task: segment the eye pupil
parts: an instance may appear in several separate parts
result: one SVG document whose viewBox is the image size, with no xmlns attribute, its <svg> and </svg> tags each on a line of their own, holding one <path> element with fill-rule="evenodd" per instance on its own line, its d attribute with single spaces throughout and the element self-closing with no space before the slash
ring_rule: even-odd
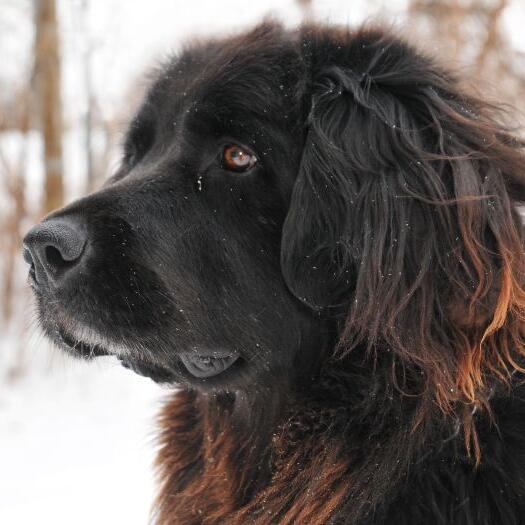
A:
<svg viewBox="0 0 525 525">
<path fill-rule="evenodd" d="M 245 171 L 252 167 L 257 161 L 256 157 L 241 147 L 236 145 L 228 145 L 224 147 L 222 161 L 223 166 L 228 170 L 240 172 Z"/>
</svg>

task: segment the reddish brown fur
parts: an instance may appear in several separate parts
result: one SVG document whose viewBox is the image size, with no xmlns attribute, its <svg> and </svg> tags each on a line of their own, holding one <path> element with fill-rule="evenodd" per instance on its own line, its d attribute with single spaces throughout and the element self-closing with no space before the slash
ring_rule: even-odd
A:
<svg viewBox="0 0 525 525">
<path fill-rule="evenodd" d="M 325 525 L 348 491 L 351 480 L 347 477 L 348 462 L 342 454 L 340 443 L 324 441 L 318 437 L 327 423 L 312 422 L 310 428 L 303 428 L 304 424 L 291 420 L 276 432 L 272 441 L 272 474 L 270 483 L 243 505 L 242 494 L 245 474 L 249 474 L 251 465 L 243 465 L 231 460 L 232 453 L 241 445 L 234 438 L 235 433 L 230 414 L 225 411 L 220 419 L 221 426 L 218 430 L 208 422 L 206 412 L 210 409 L 205 400 L 192 393 L 180 392 L 165 406 L 160 422 L 163 429 L 161 449 L 157 461 L 161 476 L 161 491 L 158 499 L 156 521 L 160 525 L 213 525 L 224 524 L 239 525 L 248 523 L 259 525 L 277 523 L 284 525 L 303 523 L 314 525 Z M 186 479 L 187 471 L 196 466 L 195 472 Z M 309 436 L 307 440 L 300 438 L 306 430 Z"/>
</svg>

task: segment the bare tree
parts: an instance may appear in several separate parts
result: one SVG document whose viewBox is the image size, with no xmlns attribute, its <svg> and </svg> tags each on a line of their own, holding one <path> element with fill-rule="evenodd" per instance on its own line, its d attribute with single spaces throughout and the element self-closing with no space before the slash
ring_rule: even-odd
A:
<svg viewBox="0 0 525 525">
<path fill-rule="evenodd" d="M 8 197 L 10 206 L 0 225 L 2 244 L 2 274 L 0 295 L 1 305 L 1 319 L 6 329 L 16 317 L 21 291 L 18 287 L 16 264 L 20 251 L 22 239 L 21 226 L 27 213 L 25 194 L 25 179 L 28 139 L 28 126 L 29 118 L 24 118 L 20 124 L 21 142 L 16 159 L 8 160 L 0 148 L 0 167 L 1 181 Z M 14 358 L 7 370 L 7 378 L 12 381 L 21 376 L 25 368 L 25 346 L 20 338 L 14 344 L 13 352 Z M 25 104 L 25 109 L 28 110 L 28 104 Z M 28 90 L 27 97 L 31 95 Z"/>
<path fill-rule="evenodd" d="M 3 272 L 1 296 L 2 308 L 2 317 L 5 323 L 9 321 L 13 313 L 15 294 L 15 265 L 16 257 L 20 250 L 21 240 L 20 226 L 26 214 L 25 199 L 25 189 L 24 168 L 26 153 L 26 142 L 24 137 L 24 142 L 20 150 L 20 154 L 16 164 L 10 164 L 0 149 L 0 157 L 2 181 L 10 202 L 10 209 L 1 226 L 4 231 L 2 252 Z M 25 138 L 28 130 L 21 130 Z"/>
<path fill-rule="evenodd" d="M 62 111 L 60 87 L 60 64 L 56 9 L 55 0 L 35 0 L 35 51 L 36 108 L 39 115 L 44 144 L 45 189 L 44 193 L 43 212 L 47 213 L 63 204 L 64 193 L 63 182 L 62 138 L 63 127 L 62 122 Z"/>
<path fill-rule="evenodd" d="M 89 12 L 89 0 L 81 0 L 79 7 L 79 29 L 81 34 L 82 44 L 82 58 L 83 82 L 85 90 L 86 108 L 83 117 L 84 138 L 86 161 L 86 168 L 87 190 L 89 191 L 94 188 L 96 180 L 93 153 L 93 130 L 94 108 L 95 102 L 91 78 L 91 68 L 92 46 L 89 33 L 89 28 L 87 24 Z"/>
<path fill-rule="evenodd" d="M 439 52 L 447 59 L 469 72 L 473 84 L 497 88 L 497 98 L 523 111 L 525 108 L 525 74 L 523 68 L 517 67 L 525 62 L 525 55 L 513 47 L 502 23 L 502 16 L 505 10 L 511 4 L 510 0 L 410 0 L 408 14 L 415 38 L 422 42 L 439 43 Z"/>
</svg>

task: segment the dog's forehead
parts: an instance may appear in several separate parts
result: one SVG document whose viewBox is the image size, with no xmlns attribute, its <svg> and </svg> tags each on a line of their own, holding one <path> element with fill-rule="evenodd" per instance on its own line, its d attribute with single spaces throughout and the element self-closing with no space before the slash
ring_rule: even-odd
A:
<svg viewBox="0 0 525 525">
<path fill-rule="evenodd" d="M 295 47 L 288 34 L 273 25 L 264 29 L 244 34 L 233 38 L 203 42 L 188 47 L 164 65 L 146 97 L 146 106 L 148 111 L 154 110 L 156 114 L 177 113 L 181 111 L 207 110 L 214 114 L 227 112 L 233 108 L 255 114 L 263 114 L 276 110 L 290 110 L 295 100 L 290 100 L 290 96 L 295 93 L 300 67 L 300 61 Z"/>
</svg>

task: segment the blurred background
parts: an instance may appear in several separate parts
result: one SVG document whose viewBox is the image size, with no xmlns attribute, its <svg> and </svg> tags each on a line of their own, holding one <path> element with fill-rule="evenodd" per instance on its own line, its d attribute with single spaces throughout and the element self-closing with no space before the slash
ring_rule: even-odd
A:
<svg viewBox="0 0 525 525">
<path fill-rule="evenodd" d="M 192 38 L 237 32 L 270 14 L 290 28 L 305 20 L 355 25 L 368 19 L 401 29 L 410 39 L 434 53 L 490 97 L 509 104 L 517 121 L 525 122 L 525 0 L 270 0 L 266 1 L 224 0 L 155 0 L 129 2 L 124 0 L 0 0 L 0 157 L 0 524 L 147 524 L 149 507 L 153 494 L 154 415 L 167 393 L 149 381 L 127 372 L 109 358 L 88 365 L 72 361 L 50 347 L 39 332 L 26 278 L 27 268 L 21 257 L 21 239 L 29 227 L 50 211 L 97 187 L 118 165 L 120 143 L 128 120 L 139 102 L 146 83 L 147 73 L 157 62 Z"/>
</svg>

